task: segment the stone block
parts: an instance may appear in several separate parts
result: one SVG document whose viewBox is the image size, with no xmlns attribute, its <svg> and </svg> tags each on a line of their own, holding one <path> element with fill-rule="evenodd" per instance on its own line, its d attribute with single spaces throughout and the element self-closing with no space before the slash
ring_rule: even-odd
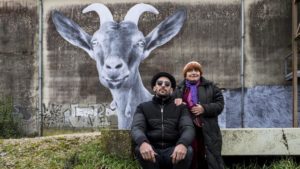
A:
<svg viewBox="0 0 300 169">
<path fill-rule="evenodd" d="M 300 155 L 300 128 L 237 128 L 233 129 L 221 129 L 223 139 L 222 154 L 224 156 L 256 156 L 291 155 Z M 133 158 L 133 146 L 130 134 L 130 130 L 102 130 L 100 139 L 105 152 L 111 154 L 116 155 L 123 158 Z"/>
<path fill-rule="evenodd" d="M 101 130 L 101 137 L 100 137 L 102 145 L 102 150 L 106 153 L 110 154 L 115 155 L 122 158 L 129 158 L 133 157 L 132 148 L 132 143 L 130 134 L 130 130 L 120 130 L 104 129 L 106 130 Z"/>
<path fill-rule="evenodd" d="M 222 132 L 223 142 L 222 155 L 244 155 L 242 156 L 249 155 L 300 155 L 300 128 L 239 128 L 237 129 L 223 129 Z"/>
</svg>

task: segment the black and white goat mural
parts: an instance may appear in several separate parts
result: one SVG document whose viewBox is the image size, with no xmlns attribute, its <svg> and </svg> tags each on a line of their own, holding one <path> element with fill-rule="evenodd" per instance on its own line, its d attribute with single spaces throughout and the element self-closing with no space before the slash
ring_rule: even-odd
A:
<svg viewBox="0 0 300 169">
<path fill-rule="evenodd" d="M 52 19 L 59 34 L 66 40 L 75 46 L 79 47 L 88 53 L 90 57 L 96 61 L 99 78 L 102 85 L 109 89 L 112 95 L 113 99 L 111 106 L 115 107 L 118 115 L 118 129 L 128 129 L 131 125 L 133 114 L 138 104 L 142 102 L 150 100 L 152 96 L 147 89 L 143 85 L 139 71 L 139 66 L 142 61 L 147 58 L 154 49 L 170 41 L 181 29 L 186 19 L 186 11 L 182 8 L 164 20 L 158 25 L 145 37 L 137 26 L 139 18 L 144 12 L 150 12 L 155 14 L 159 13 L 157 9 L 148 4 L 138 4 L 132 7 L 127 13 L 123 21 L 119 22 L 115 22 L 109 9 L 104 4 L 94 3 L 83 9 L 83 13 L 94 11 L 100 16 L 100 28 L 92 36 L 85 32 L 80 26 L 57 11 L 53 12 Z"/>
</svg>

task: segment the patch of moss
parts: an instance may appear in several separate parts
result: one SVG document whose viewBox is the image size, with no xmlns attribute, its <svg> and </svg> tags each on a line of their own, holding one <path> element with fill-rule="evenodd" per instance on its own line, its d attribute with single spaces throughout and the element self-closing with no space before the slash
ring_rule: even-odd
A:
<svg viewBox="0 0 300 169">
<path fill-rule="evenodd" d="M 83 133 L 85 133 L 94 132 L 98 130 L 94 128 L 44 128 L 43 132 L 43 136 L 50 136 L 66 134 Z"/>
</svg>

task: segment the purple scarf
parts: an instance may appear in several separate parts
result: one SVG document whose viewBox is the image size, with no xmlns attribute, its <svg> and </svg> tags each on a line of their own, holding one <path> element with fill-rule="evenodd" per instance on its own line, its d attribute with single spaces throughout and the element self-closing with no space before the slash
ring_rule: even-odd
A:
<svg viewBox="0 0 300 169">
<path fill-rule="evenodd" d="M 188 88 L 187 92 L 185 92 L 184 96 L 184 100 L 185 100 L 190 111 L 197 103 L 198 105 L 198 91 L 197 87 L 199 86 L 200 82 L 200 81 L 195 82 L 197 83 L 191 83 L 191 82 L 186 80 L 186 83 L 185 83 L 187 90 Z M 195 116 L 195 115 L 191 113 L 193 118 L 193 123 L 198 127 L 202 127 L 202 125 L 201 120 L 199 116 Z"/>
<path fill-rule="evenodd" d="M 191 83 L 190 81 L 186 80 L 185 83 L 186 87 L 189 88 L 189 92 L 190 90 L 189 94 L 191 98 L 191 100 L 188 99 L 187 101 L 189 102 L 190 101 L 193 103 L 188 103 L 191 107 L 197 104 L 198 104 L 198 98 L 197 94 L 198 96 L 197 88 L 200 83 L 200 81 L 197 81 L 197 83 Z"/>
</svg>

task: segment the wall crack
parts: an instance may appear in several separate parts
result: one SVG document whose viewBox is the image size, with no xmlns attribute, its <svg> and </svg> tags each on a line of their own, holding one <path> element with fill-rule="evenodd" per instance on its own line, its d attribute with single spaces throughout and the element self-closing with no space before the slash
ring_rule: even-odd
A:
<svg viewBox="0 0 300 169">
<path fill-rule="evenodd" d="M 284 131 L 284 129 L 282 129 L 282 142 L 286 148 L 288 152 L 288 154 L 290 154 L 289 147 L 286 135 Z"/>
</svg>

